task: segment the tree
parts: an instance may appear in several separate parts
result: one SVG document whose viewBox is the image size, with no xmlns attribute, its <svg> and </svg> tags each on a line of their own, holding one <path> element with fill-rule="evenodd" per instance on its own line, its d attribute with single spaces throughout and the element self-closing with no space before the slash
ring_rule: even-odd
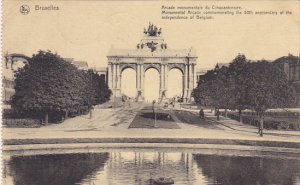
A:
<svg viewBox="0 0 300 185">
<path fill-rule="evenodd" d="M 239 109 L 240 122 L 242 122 L 242 110 L 247 109 L 255 110 L 260 119 L 259 134 L 263 137 L 263 122 L 266 110 L 272 108 L 277 108 L 288 107 L 294 104 L 296 99 L 295 96 L 295 91 L 292 85 L 288 82 L 288 78 L 282 69 L 275 64 L 265 61 L 252 62 L 248 61 L 244 55 L 239 54 L 230 64 L 229 67 L 225 67 L 219 68 L 218 66 L 213 70 L 207 72 L 200 80 L 197 87 L 192 94 L 198 104 L 203 105 L 209 105 L 215 107 L 218 112 L 218 108 L 233 109 Z"/>
<path fill-rule="evenodd" d="M 209 97 L 210 102 L 210 106 L 214 107 L 215 109 L 215 115 L 217 116 L 217 120 L 219 120 L 219 110 L 220 108 L 224 108 L 226 100 L 225 89 L 227 89 L 226 84 L 226 71 L 227 71 L 226 67 L 222 67 L 221 70 L 217 65 L 214 70 L 214 75 L 212 79 L 206 82 L 206 85 L 203 87 L 206 88 L 206 95 L 210 96 Z"/>
<path fill-rule="evenodd" d="M 211 88 L 212 82 L 216 77 L 216 69 L 212 69 L 214 70 L 210 70 L 206 73 L 200 77 L 200 79 L 197 84 L 197 86 L 194 90 L 193 88 L 192 96 L 197 104 L 204 106 L 213 106 L 213 102 L 212 104 L 213 99 L 211 95 Z"/>
<path fill-rule="evenodd" d="M 112 93 L 108 86 L 105 82 L 105 77 L 99 75 L 92 70 L 89 70 L 85 73 L 89 88 L 88 89 L 87 95 L 89 98 L 89 102 L 90 106 L 100 104 L 108 101 L 109 100 Z"/>
<path fill-rule="evenodd" d="M 228 67 L 224 66 L 220 68 L 217 64 L 215 68 L 215 69 L 207 72 L 206 74 L 202 76 L 198 84 L 197 88 L 194 89 L 192 95 L 197 103 L 203 106 L 211 106 L 215 108 L 217 113 L 218 112 L 220 108 L 224 108 L 226 113 L 228 108 L 232 107 L 232 99 L 233 101 L 232 94 L 232 89 L 233 87 L 232 82 L 230 78 L 228 78 Z"/>
<path fill-rule="evenodd" d="M 247 108 L 247 104 L 246 91 L 247 84 L 245 83 L 248 73 L 247 69 L 248 61 L 244 55 L 240 54 L 230 63 L 228 67 L 224 66 L 219 68 L 218 64 L 214 70 L 210 70 L 204 75 L 201 78 L 196 89 L 195 88 L 192 94 L 198 104 L 203 105 L 209 105 L 215 107 L 216 109 L 223 108 L 225 109 L 225 114 L 227 114 L 227 109 L 239 109 L 240 121 L 242 120 L 241 114 L 243 110 Z"/>
<path fill-rule="evenodd" d="M 226 67 L 224 66 L 218 70 L 216 79 L 214 83 L 216 87 L 217 88 L 215 88 L 217 92 L 215 96 L 216 103 L 214 104 L 217 104 L 219 108 L 225 109 L 225 115 L 227 118 L 227 109 L 231 109 L 234 108 L 235 104 L 234 90 L 234 78 L 231 77 L 229 71 L 229 67 Z"/>
<path fill-rule="evenodd" d="M 295 100 L 295 92 L 292 86 L 288 81 L 287 77 L 284 72 L 284 71 L 275 65 L 269 62 L 262 60 L 263 61 L 253 62 L 248 66 L 249 72 L 247 79 L 247 93 L 248 105 L 251 109 L 255 110 L 260 119 L 259 132 L 260 136 L 263 136 L 263 122 L 266 110 L 272 108 L 281 108 L 288 107 L 294 104 Z"/>
<path fill-rule="evenodd" d="M 249 62 L 246 57 L 242 54 L 238 54 L 238 55 L 230 64 L 228 70 L 228 77 L 230 80 L 232 84 L 232 98 L 231 107 L 238 110 L 239 114 L 240 122 L 242 122 L 242 110 L 244 110 L 248 108 L 247 95 L 247 77 L 249 73 L 248 68 Z"/>
<path fill-rule="evenodd" d="M 44 115 L 45 122 L 48 123 L 49 114 L 56 116 L 66 115 L 70 112 L 74 112 L 88 106 L 88 101 L 85 95 L 87 87 L 88 88 L 85 77 L 77 68 L 70 63 L 65 61 L 60 56 L 49 51 L 39 51 L 37 54 L 33 55 L 25 66 L 16 73 L 15 88 L 15 94 L 12 98 L 12 108 L 18 111 L 40 115 Z"/>
</svg>

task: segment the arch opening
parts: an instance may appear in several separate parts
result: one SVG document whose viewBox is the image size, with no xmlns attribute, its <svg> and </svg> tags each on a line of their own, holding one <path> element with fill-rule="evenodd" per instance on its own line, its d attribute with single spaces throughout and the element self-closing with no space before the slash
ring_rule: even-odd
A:
<svg viewBox="0 0 300 185">
<path fill-rule="evenodd" d="M 154 100 L 156 100 L 158 103 L 159 96 L 160 80 L 160 76 L 158 71 L 156 68 L 150 67 L 152 68 L 148 68 L 145 72 L 145 76 L 144 93 L 144 98 L 146 102 L 151 102 Z"/>
<path fill-rule="evenodd" d="M 177 68 L 172 68 L 168 73 L 168 86 L 167 97 L 170 98 L 179 97 L 180 99 L 183 95 L 183 74 L 181 70 Z"/>
<path fill-rule="evenodd" d="M 125 95 L 131 98 L 135 98 L 137 89 L 136 88 L 136 71 L 134 69 L 130 68 L 126 68 L 122 70 L 121 75 L 121 94 L 124 95 Z"/>
</svg>

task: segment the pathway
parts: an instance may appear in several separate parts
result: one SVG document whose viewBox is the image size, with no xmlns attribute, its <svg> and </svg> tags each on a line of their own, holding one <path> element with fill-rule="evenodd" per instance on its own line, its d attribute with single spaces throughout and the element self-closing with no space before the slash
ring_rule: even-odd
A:
<svg viewBox="0 0 300 185">
<path fill-rule="evenodd" d="M 69 119 L 60 124 L 55 124 L 39 128 L 3 128 L 3 140 L 20 139 L 60 139 L 67 138 L 77 140 L 83 138 L 87 139 L 90 138 L 171 138 L 178 139 L 182 138 L 207 139 L 228 139 L 243 140 L 266 141 L 275 141 L 296 142 L 300 143 L 300 132 L 294 131 L 275 131 L 265 130 L 265 137 L 259 137 L 257 133 L 257 129 L 252 126 L 241 124 L 236 121 L 225 118 L 223 118 L 212 127 L 202 127 L 198 125 L 188 124 L 176 122 L 180 129 L 160 129 L 162 128 L 152 129 L 136 128 L 128 129 L 131 122 L 144 106 L 145 105 L 137 103 L 125 108 L 124 107 L 105 109 L 95 109 L 92 119 L 88 119 L 88 116 L 81 116 Z M 211 113 L 206 113 L 207 118 L 212 121 L 215 121 L 215 117 Z M 187 110 L 197 115 L 198 111 Z"/>
</svg>

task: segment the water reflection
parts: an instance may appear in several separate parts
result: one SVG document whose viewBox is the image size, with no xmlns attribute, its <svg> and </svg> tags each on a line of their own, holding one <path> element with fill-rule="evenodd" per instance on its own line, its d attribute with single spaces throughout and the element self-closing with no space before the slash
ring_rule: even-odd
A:
<svg viewBox="0 0 300 185">
<path fill-rule="evenodd" d="M 8 163 L 9 168 L 8 171 L 8 175 L 13 177 L 13 184 L 16 185 L 71 185 L 78 184 L 83 179 L 92 177 L 96 171 L 102 171 L 105 163 L 109 157 L 109 153 L 104 153 L 100 154 L 89 154 L 55 155 L 27 156 L 25 157 L 12 157 Z"/>
<path fill-rule="evenodd" d="M 188 185 L 193 184 L 213 184 L 236 185 L 265 185 L 269 184 L 292 185 L 300 183 L 300 160 L 294 160 L 274 159 L 251 157 L 231 157 L 195 154 L 183 152 L 138 151 L 130 151 L 98 153 L 80 154 L 48 155 L 12 157 L 5 162 L 4 179 L 7 185 L 104 185 L 132 185 L 130 184 L 140 185 L 147 184 L 148 178 L 165 177 L 172 177 L 176 184 Z"/>
<path fill-rule="evenodd" d="M 268 184 L 276 185 L 289 185 L 296 184 L 300 183 L 299 179 L 300 175 L 300 161 L 298 160 L 271 159 L 266 158 L 248 157 L 239 157 L 217 156 L 198 155 L 194 155 L 194 160 L 196 161 L 198 168 L 201 168 L 204 175 L 212 179 L 216 182 L 225 185 L 270 185 Z"/>
<path fill-rule="evenodd" d="M 125 153 L 119 152 L 121 153 L 111 153 L 110 161 L 108 164 L 107 172 L 108 174 L 108 184 L 145 184 L 150 178 L 165 177 L 170 177 L 174 179 L 177 184 L 185 184 L 195 179 L 194 174 L 194 169 L 192 166 L 192 154 L 186 153 L 176 153 L 154 152 L 137 152 Z"/>
</svg>

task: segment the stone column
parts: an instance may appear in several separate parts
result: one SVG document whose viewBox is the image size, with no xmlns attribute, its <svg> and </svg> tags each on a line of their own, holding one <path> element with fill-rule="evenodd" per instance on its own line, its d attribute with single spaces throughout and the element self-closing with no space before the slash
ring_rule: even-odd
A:
<svg viewBox="0 0 300 185">
<path fill-rule="evenodd" d="M 112 64 L 108 64 L 108 79 L 107 77 L 108 83 L 107 81 L 110 90 L 111 88 L 112 90 L 113 86 L 112 81 L 113 83 L 112 76 Z"/>
<path fill-rule="evenodd" d="M 188 66 L 189 70 L 187 71 L 189 71 L 188 78 L 188 98 L 187 96 L 188 100 L 189 101 L 190 101 L 192 89 L 193 89 L 193 80 L 194 82 L 193 77 L 193 68 L 192 64 L 189 64 Z"/>
<path fill-rule="evenodd" d="M 13 69 L 14 65 L 13 67 L 14 62 L 13 57 L 8 57 L 7 61 L 6 62 L 6 68 L 9 69 L 9 67 L 11 71 L 15 70 Z"/>
<path fill-rule="evenodd" d="M 141 65 L 141 84 L 142 98 L 144 101 L 144 89 L 145 75 L 144 65 Z"/>
<path fill-rule="evenodd" d="M 121 97 L 121 79 L 120 68 L 120 64 L 116 64 L 116 97 Z"/>
<path fill-rule="evenodd" d="M 196 68 L 195 70 L 196 66 L 197 65 L 193 64 L 193 77 L 194 81 L 193 85 L 193 89 L 197 87 L 197 81 Z"/>
<path fill-rule="evenodd" d="M 161 64 L 160 73 L 160 84 L 159 97 L 159 101 L 162 101 L 162 96 L 164 89 L 164 76 L 165 78 L 164 73 L 164 66 L 165 65 Z"/>
<path fill-rule="evenodd" d="M 167 66 L 163 65 L 162 66 L 162 73 L 163 79 L 162 77 L 163 81 L 161 82 L 163 82 L 162 86 L 162 90 L 165 90 L 165 76 L 166 78 L 165 73 L 165 67 Z"/>
<path fill-rule="evenodd" d="M 113 93 L 113 97 L 116 97 L 116 91 L 115 93 L 116 85 L 116 65 L 114 64 L 112 64 L 112 89 L 111 89 Z"/>
<path fill-rule="evenodd" d="M 116 87 L 116 64 L 113 64 L 112 68 L 113 70 L 113 74 L 112 72 L 113 78 L 113 89 L 117 88 Z"/>
<path fill-rule="evenodd" d="M 160 91 L 161 91 L 163 87 L 162 86 L 163 84 L 162 79 L 163 81 L 162 76 L 162 64 L 159 72 L 160 74 L 159 73 L 160 79 L 160 84 L 159 88 L 160 86 Z"/>
<path fill-rule="evenodd" d="M 166 91 L 167 94 L 168 86 L 168 66 L 166 65 L 164 65 L 164 80 L 165 78 L 164 83 L 164 88 Z"/>
<path fill-rule="evenodd" d="M 107 66 L 105 74 L 106 78 L 105 76 L 105 82 L 108 87 L 109 87 L 109 78 L 110 80 L 109 73 L 110 75 L 109 70 L 110 70 L 109 66 L 110 66 L 108 63 L 108 68 Z"/>
<path fill-rule="evenodd" d="M 112 89 L 111 87 L 112 93 L 112 97 L 116 97 L 116 90 L 115 92 L 116 88 L 116 64 L 113 63 L 111 64 L 112 68 L 112 76 L 111 80 L 112 80 L 111 85 Z"/>
<path fill-rule="evenodd" d="M 183 70 L 182 77 L 182 93 L 181 91 L 182 95 L 181 93 L 182 98 L 184 98 L 185 92 L 185 73 Z"/>
<path fill-rule="evenodd" d="M 141 84 L 141 75 L 140 71 L 141 73 L 140 68 L 141 68 L 140 64 L 137 64 L 137 66 L 136 71 L 137 69 L 136 74 L 136 82 L 137 96 L 136 95 L 137 100 L 136 98 L 137 101 L 141 101 L 141 97 L 138 95 L 140 94 L 138 94 L 141 89 L 140 82 Z"/>
<path fill-rule="evenodd" d="M 140 71 L 140 67 L 141 67 L 138 63 L 137 65 L 137 69 L 136 76 L 137 74 L 136 78 L 137 82 L 136 80 L 136 86 L 138 91 L 141 89 L 140 84 L 140 78 L 141 80 L 140 75 L 141 77 Z"/>
<path fill-rule="evenodd" d="M 118 65 L 114 64 L 114 83 L 113 81 L 114 85 L 114 89 L 115 97 L 117 97 L 117 90 L 116 92 L 117 88 L 117 66 Z"/>
<path fill-rule="evenodd" d="M 188 87 L 188 66 L 189 65 L 185 64 L 184 79 L 184 96 L 183 97 L 186 102 L 187 98 L 187 95 L 188 91 L 187 93 Z"/>
</svg>

